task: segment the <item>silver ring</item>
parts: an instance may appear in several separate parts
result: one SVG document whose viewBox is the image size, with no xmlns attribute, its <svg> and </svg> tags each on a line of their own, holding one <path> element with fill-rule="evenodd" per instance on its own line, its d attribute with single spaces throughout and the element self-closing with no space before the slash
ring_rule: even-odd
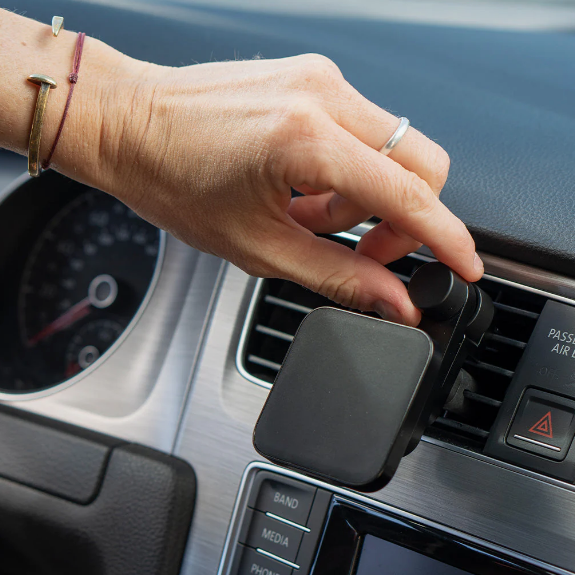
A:
<svg viewBox="0 0 575 575">
<path fill-rule="evenodd" d="M 401 140 L 407 131 L 410 124 L 410 121 L 406 118 L 401 116 L 400 122 L 398 127 L 389 139 L 381 149 L 380 152 L 387 156 L 393 149 Z"/>
</svg>

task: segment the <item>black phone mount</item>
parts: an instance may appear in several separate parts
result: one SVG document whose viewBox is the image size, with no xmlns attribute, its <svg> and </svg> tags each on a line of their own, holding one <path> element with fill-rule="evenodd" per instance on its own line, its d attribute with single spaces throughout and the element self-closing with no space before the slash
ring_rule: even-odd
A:
<svg viewBox="0 0 575 575">
<path fill-rule="evenodd" d="M 479 347 L 493 319 L 493 305 L 489 296 L 441 263 L 433 262 L 418 269 L 409 283 L 409 296 L 424 315 L 419 330 L 351 312 L 325 307 L 308 313 L 298 330 L 255 427 L 253 441 L 257 451 L 272 462 L 322 480 L 363 491 L 374 491 L 383 487 L 393 476 L 402 457 L 417 446 L 426 427 L 438 417 L 453 388 L 465 358 Z"/>
</svg>

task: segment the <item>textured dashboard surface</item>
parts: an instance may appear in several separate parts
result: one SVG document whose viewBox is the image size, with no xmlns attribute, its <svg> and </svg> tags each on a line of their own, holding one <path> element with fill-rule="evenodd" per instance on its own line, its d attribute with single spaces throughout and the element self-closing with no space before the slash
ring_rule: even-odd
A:
<svg viewBox="0 0 575 575">
<path fill-rule="evenodd" d="M 452 156 L 452 173 L 442 198 L 472 229 L 482 250 L 568 274 L 575 261 L 575 237 L 572 233 L 573 192 L 572 149 L 575 143 L 575 60 L 575 36 L 569 34 L 478 30 L 373 21 L 362 18 L 328 18 L 235 11 L 171 1 L 123 0 L 114 3 L 107 0 L 14 0 L 10 6 L 48 23 L 54 13 L 66 14 L 66 28 L 86 31 L 137 58 L 178 66 L 202 62 L 254 57 L 273 58 L 307 52 L 322 52 L 337 62 L 347 79 L 371 100 L 395 113 L 409 117 L 414 126 L 442 144 Z"/>
</svg>

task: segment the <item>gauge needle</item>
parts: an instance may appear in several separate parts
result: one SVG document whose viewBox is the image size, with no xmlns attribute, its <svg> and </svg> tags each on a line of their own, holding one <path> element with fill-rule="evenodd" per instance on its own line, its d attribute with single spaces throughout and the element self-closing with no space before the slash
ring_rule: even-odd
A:
<svg viewBox="0 0 575 575">
<path fill-rule="evenodd" d="M 91 302 L 89 297 L 88 296 L 70 308 L 63 314 L 44 328 L 29 340 L 28 342 L 31 346 L 35 345 L 47 337 L 67 328 L 90 313 L 91 309 Z"/>
<path fill-rule="evenodd" d="M 69 327 L 90 313 L 95 308 L 104 309 L 110 306 L 115 302 L 118 292 L 118 286 L 114 278 L 107 274 L 103 274 L 94 278 L 90 283 L 88 290 L 88 296 L 70 308 L 63 314 L 27 341 L 29 346 L 34 346 L 44 339 Z"/>
</svg>

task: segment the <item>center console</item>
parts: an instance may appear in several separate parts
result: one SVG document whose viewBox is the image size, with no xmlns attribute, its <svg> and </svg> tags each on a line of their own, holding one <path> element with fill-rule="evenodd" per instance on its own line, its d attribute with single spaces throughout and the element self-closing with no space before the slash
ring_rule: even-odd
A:
<svg viewBox="0 0 575 575">
<path fill-rule="evenodd" d="M 253 463 L 246 469 L 236 504 L 218 575 L 464 575 L 515 575 L 524 574 L 537 575 L 566 573 L 561 570 L 395 508 L 380 503 L 358 494 L 337 488 L 267 464 Z"/>
</svg>

